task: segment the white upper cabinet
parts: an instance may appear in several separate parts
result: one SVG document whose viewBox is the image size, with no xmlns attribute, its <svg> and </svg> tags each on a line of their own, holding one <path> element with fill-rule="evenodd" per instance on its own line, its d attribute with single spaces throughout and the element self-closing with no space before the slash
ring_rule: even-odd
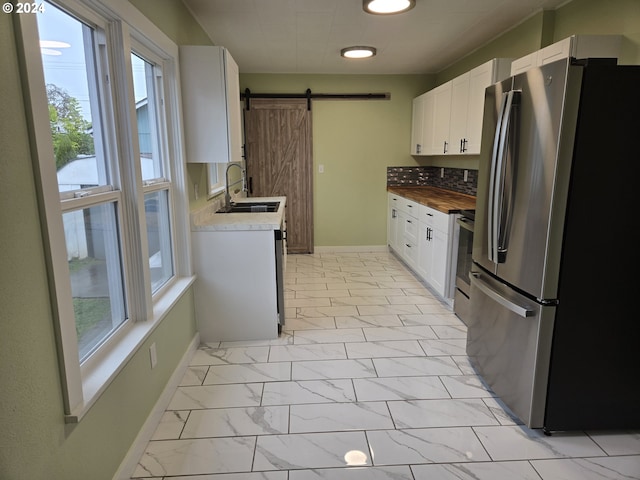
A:
<svg viewBox="0 0 640 480">
<path fill-rule="evenodd" d="M 424 146 L 424 130 L 423 126 L 424 118 L 424 105 L 427 93 L 424 94 L 413 99 L 412 110 L 412 120 L 411 143 L 411 155 L 422 155 Z"/>
<path fill-rule="evenodd" d="M 416 153 L 415 145 L 412 145 L 411 155 L 448 155 L 479 154 L 484 104 L 485 88 L 509 76 L 510 59 L 493 59 L 450 81 L 420 96 L 423 113 L 420 125 L 412 125 L 412 138 L 419 138 L 418 128 L 422 129 L 421 153 Z M 414 109 L 414 122 L 416 119 L 416 114 Z"/>
<path fill-rule="evenodd" d="M 621 36 L 617 35 L 574 35 L 530 54 L 513 61 L 511 67 L 511 75 L 515 75 L 526 71 L 535 67 L 544 65 L 560 59 L 571 57 L 579 59 L 590 58 L 618 58 L 620 50 Z"/>
<path fill-rule="evenodd" d="M 469 118 L 470 110 L 469 100 L 470 88 L 470 71 L 456 78 L 451 82 L 452 94 L 451 99 L 449 131 L 449 139 L 451 143 L 448 153 L 464 153 L 466 146 L 467 128 L 472 119 Z"/>
<path fill-rule="evenodd" d="M 452 85 L 450 81 L 432 90 L 433 98 L 433 102 L 432 113 L 433 117 L 432 128 L 433 142 L 427 153 L 433 155 L 447 154 L 450 149 L 449 126 L 451 114 Z M 425 110 L 425 115 L 431 114 Z"/>
<path fill-rule="evenodd" d="M 180 46 L 180 65 L 182 98 L 187 162 L 196 163 L 217 163 L 240 162 L 242 158 L 241 108 L 238 66 L 229 53 L 224 47 L 210 46 Z"/>
<path fill-rule="evenodd" d="M 461 137 L 463 147 L 461 153 L 466 154 L 479 154 L 481 145 L 482 125 L 484 113 L 485 89 L 496 82 L 503 80 L 509 76 L 510 59 L 495 59 L 479 66 L 469 72 L 469 81 L 467 123 L 463 138 Z M 459 141 L 459 138 L 453 138 L 453 141 Z"/>
</svg>

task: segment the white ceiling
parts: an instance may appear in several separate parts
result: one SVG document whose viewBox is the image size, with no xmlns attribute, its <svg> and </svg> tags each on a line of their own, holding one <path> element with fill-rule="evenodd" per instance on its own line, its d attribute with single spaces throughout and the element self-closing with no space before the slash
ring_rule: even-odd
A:
<svg viewBox="0 0 640 480">
<path fill-rule="evenodd" d="M 351 74 L 406 74 L 437 73 L 470 52 L 542 9 L 553 9 L 568 0 L 417 0 L 415 9 L 405 13 L 388 16 L 369 15 L 362 10 L 362 0 L 182 0 L 215 44 L 226 47 L 238 64 L 242 73 L 328 73 Z M 342 48 L 356 45 L 369 45 L 377 48 L 377 56 L 369 59 L 347 60 L 340 57 L 339 53 Z"/>
</svg>

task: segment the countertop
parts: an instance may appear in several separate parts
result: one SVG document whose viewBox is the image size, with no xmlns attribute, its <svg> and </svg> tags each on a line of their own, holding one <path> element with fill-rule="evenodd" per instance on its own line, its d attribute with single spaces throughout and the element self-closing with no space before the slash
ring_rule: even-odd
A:
<svg viewBox="0 0 640 480">
<path fill-rule="evenodd" d="M 461 210 L 475 209 L 476 201 L 476 197 L 436 187 L 420 186 L 422 187 L 406 187 L 388 186 L 387 191 L 447 214 L 457 213 Z"/>
<path fill-rule="evenodd" d="M 240 198 L 235 200 L 234 203 L 252 202 L 259 201 L 272 202 L 276 201 L 280 202 L 277 212 L 233 213 L 216 213 L 217 207 L 212 204 L 207 205 L 196 211 L 191 214 L 191 230 L 195 232 L 200 231 L 238 231 L 261 230 L 276 230 L 280 229 L 284 215 L 286 200 L 285 196 L 279 197 L 260 197 Z"/>
</svg>

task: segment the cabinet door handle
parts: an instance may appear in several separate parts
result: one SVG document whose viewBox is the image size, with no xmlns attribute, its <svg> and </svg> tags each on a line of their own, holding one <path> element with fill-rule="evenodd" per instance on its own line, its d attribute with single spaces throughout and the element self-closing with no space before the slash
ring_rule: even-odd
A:
<svg viewBox="0 0 640 480">
<path fill-rule="evenodd" d="M 446 155 L 448 147 L 448 142 L 446 141 L 444 141 L 444 144 L 443 153 L 445 153 Z"/>
<path fill-rule="evenodd" d="M 407 223 L 411 224 L 413 222 L 410 220 L 406 220 Z"/>
<path fill-rule="evenodd" d="M 421 144 L 416 144 L 416 153 L 419 154 L 421 153 Z"/>
<path fill-rule="evenodd" d="M 397 218 L 397 211 L 394 209 L 392 209 L 392 214 L 391 218 Z"/>
<path fill-rule="evenodd" d="M 461 142 L 462 142 L 461 152 L 463 153 L 467 151 L 467 145 L 468 141 L 465 137 Z"/>
<path fill-rule="evenodd" d="M 464 150 L 463 149 L 463 139 L 461 139 L 460 142 L 460 150 L 459 150 L 461 154 Z"/>
</svg>

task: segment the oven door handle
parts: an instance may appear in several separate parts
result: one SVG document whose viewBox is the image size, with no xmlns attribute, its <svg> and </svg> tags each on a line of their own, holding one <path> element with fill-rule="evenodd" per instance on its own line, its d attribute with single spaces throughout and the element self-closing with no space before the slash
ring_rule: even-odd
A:
<svg viewBox="0 0 640 480">
<path fill-rule="evenodd" d="M 456 222 L 463 228 L 471 232 L 475 231 L 474 230 L 474 221 L 470 220 L 465 217 L 460 217 L 456 219 Z"/>
</svg>

